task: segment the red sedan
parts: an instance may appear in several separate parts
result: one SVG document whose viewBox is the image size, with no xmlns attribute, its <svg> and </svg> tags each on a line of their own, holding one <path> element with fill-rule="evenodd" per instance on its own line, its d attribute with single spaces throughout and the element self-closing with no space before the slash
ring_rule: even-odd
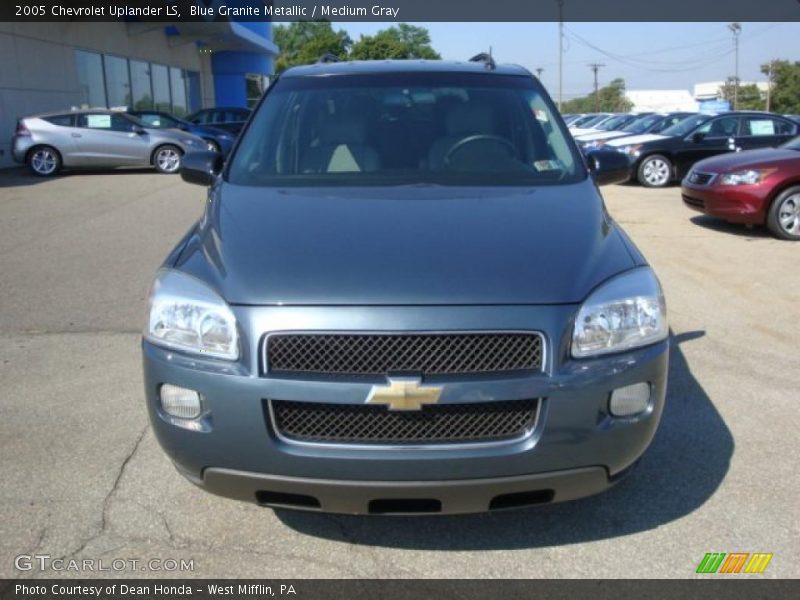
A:
<svg viewBox="0 0 800 600">
<path fill-rule="evenodd" d="M 721 155 L 696 163 L 683 181 L 682 190 L 683 201 L 688 207 L 703 213 L 736 223 L 766 225 L 775 236 L 783 239 L 800 241 L 800 136 L 778 148 L 747 151 Z"/>
</svg>

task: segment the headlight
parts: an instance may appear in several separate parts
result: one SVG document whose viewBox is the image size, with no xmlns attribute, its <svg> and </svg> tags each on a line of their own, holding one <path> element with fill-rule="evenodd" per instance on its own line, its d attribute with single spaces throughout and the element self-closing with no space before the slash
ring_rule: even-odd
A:
<svg viewBox="0 0 800 600">
<path fill-rule="evenodd" d="M 582 142 L 578 142 L 584 150 L 591 150 L 600 148 L 604 145 L 604 141 L 598 140 L 591 140 L 593 141 Z"/>
<path fill-rule="evenodd" d="M 636 144 L 634 145 L 628 145 L 617 147 L 618 151 L 627 155 L 631 157 L 638 157 L 640 152 L 641 144 Z"/>
<path fill-rule="evenodd" d="M 665 339 L 668 334 L 665 303 L 659 282 L 650 268 L 640 268 L 615 277 L 595 290 L 580 308 L 575 322 L 572 345 L 572 356 L 579 358 L 619 352 L 654 343 Z"/>
<path fill-rule="evenodd" d="M 764 180 L 764 179 L 776 169 L 752 169 L 746 170 L 738 171 L 722 175 L 720 179 L 720 184 L 728 186 L 745 185 L 752 185 L 757 184 Z"/>
<path fill-rule="evenodd" d="M 200 280 L 175 270 L 163 269 L 156 276 L 149 299 L 149 317 L 145 338 L 155 344 L 191 353 L 236 361 L 239 356 L 238 334 L 235 317 L 226 302 Z"/>
</svg>

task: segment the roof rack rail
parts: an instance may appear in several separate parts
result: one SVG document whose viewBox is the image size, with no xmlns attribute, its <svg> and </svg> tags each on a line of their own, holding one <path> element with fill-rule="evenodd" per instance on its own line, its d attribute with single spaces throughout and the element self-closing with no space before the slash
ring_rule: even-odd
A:
<svg viewBox="0 0 800 600">
<path fill-rule="evenodd" d="M 469 59 L 469 62 L 482 62 L 487 70 L 495 70 L 496 64 L 490 53 L 482 52 Z"/>
<path fill-rule="evenodd" d="M 331 53 L 325 53 L 318 59 L 317 63 L 329 63 L 340 62 L 340 58 Z"/>
</svg>

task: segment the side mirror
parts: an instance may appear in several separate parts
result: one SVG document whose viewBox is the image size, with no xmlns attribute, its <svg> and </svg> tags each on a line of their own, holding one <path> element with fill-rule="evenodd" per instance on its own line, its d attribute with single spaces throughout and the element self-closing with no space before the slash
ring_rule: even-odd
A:
<svg viewBox="0 0 800 600">
<path fill-rule="evenodd" d="M 628 157 L 620 152 L 613 150 L 600 149 L 587 152 L 586 158 L 590 173 L 598 185 L 605 185 L 618 183 L 622 183 L 630 179 L 631 171 L 631 165 Z"/>
<path fill-rule="evenodd" d="M 699 132 L 695 132 L 691 137 L 691 141 L 694 143 L 698 143 L 702 142 L 705 138 L 706 137 L 705 133 Z"/>
<path fill-rule="evenodd" d="M 216 152 L 206 151 L 199 151 L 185 154 L 182 159 L 180 173 L 183 180 L 189 183 L 205 186 L 207 187 L 213 185 L 222 170 L 224 160 L 222 155 Z"/>
</svg>

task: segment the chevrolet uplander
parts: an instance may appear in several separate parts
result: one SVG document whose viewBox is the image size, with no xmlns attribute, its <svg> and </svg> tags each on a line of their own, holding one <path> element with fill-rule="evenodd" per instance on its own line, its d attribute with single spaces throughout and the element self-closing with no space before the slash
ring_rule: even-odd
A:
<svg viewBox="0 0 800 600">
<path fill-rule="evenodd" d="M 601 492 L 629 473 L 653 439 L 664 406 L 668 355 L 668 332 L 662 288 L 646 260 L 607 212 L 597 185 L 627 180 L 629 161 L 618 152 L 599 150 L 584 158 L 544 89 L 528 71 L 481 55 L 465 63 L 422 61 L 323 62 L 290 69 L 271 85 L 227 160 L 209 151 L 188 154 L 181 169 L 184 180 L 209 187 L 204 214 L 166 259 L 152 286 L 143 343 L 145 396 L 156 437 L 180 473 L 209 492 L 273 507 L 360 514 L 470 513 L 569 500 Z"/>
</svg>

